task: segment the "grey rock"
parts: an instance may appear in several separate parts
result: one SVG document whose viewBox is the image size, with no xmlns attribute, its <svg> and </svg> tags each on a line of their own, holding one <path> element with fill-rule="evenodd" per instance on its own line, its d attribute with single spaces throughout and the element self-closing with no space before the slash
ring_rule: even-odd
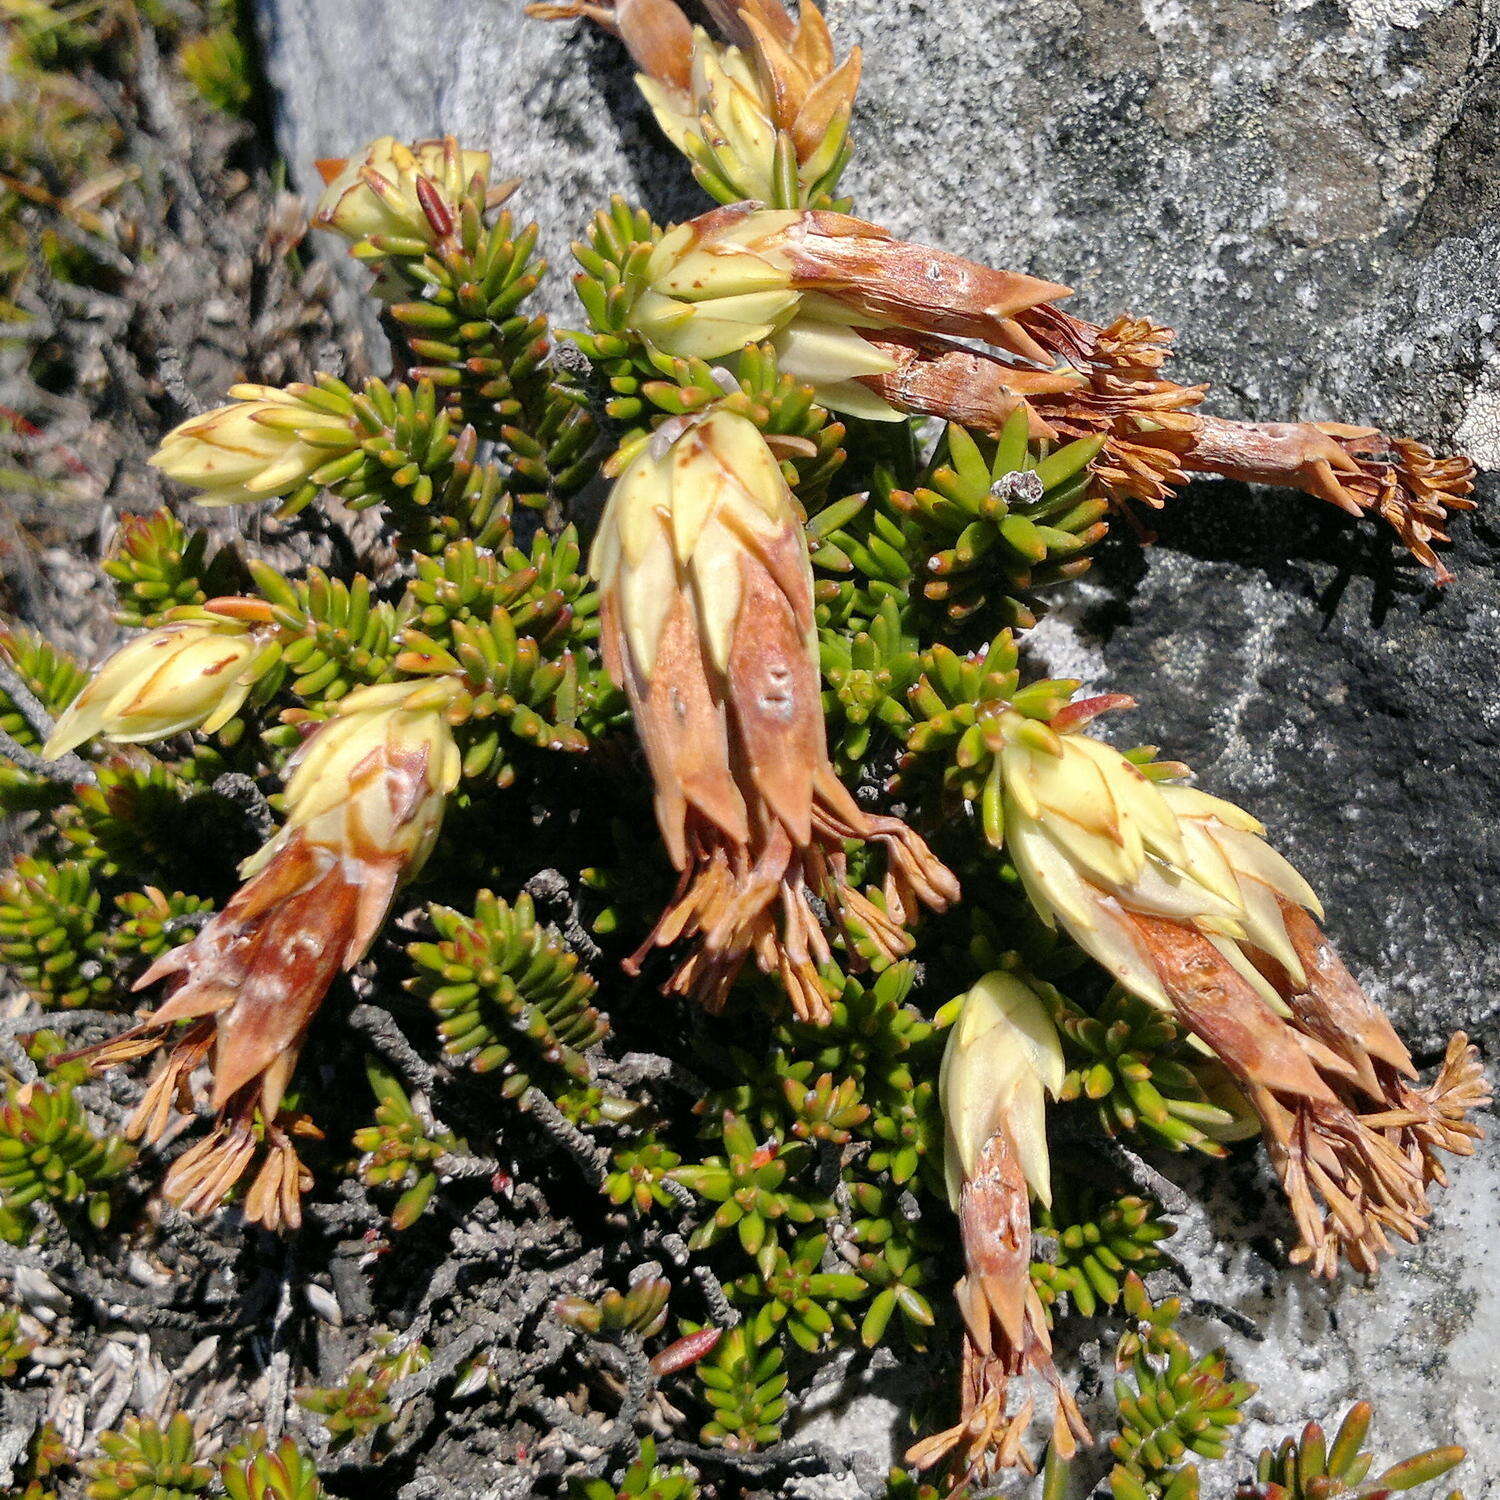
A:
<svg viewBox="0 0 1500 1500">
<path fill-rule="evenodd" d="M 1215 383 L 1208 408 L 1226 415 L 1373 421 L 1418 438 L 1459 442 L 1479 463 L 1500 467 L 1500 17 L 1491 0 L 1012 0 L 829 0 L 835 36 L 866 49 L 855 162 L 846 181 L 860 211 L 906 235 L 1072 284 L 1085 316 L 1136 310 L 1179 328 L 1179 376 Z M 1323 894 L 1343 953 L 1426 1059 L 1461 1025 L 1493 1052 L 1500 1006 L 1495 955 L 1500 938 L 1500 607 L 1494 522 L 1484 511 L 1456 523 L 1455 584 L 1437 592 L 1378 535 L 1300 497 L 1203 483 L 1154 520 L 1160 540 L 1144 550 L 1121 527 L 1094 571 L 1032 636 L 1036 664 L 1140 697 L 1141 708 L 1110 731 L 1193 762 L 1205 787 L 1248 803 Z M 669 220 L 703 204 L 634 95 L 622 50 L 602 35 L 523 21 L 515 0 L 259 0 L 287 157 L 307 189 L 312 157 L 341 154 L 384 130 L 411 137 L 449 130 L 492 148 L 558 268 L 591 210 L 618 191 Z M 1375 1397 L 1392 1452 L 1458 1437 L 1474 1454 L 1463 1476 L 1470 1495 L 1500 1496 L 1500 1395 L 1493 1375 L 1500 1311 L 1483 1259 L 1500 1231 L 1500 1163 L 1493 1146 L 1458 1168 L 1427 1243 L 1401 1257 L 1374 1287 L 1314 1288 L 1261 1244 L 1265 1184 L 1239 1173 L 1198 1195 L 1209 1233 L 1183 1235 L 1194 1289 L 1251 1312 L 1266 1338 L 1230 1344 L 1262 1395 L 1239 1452 L 1314 1415 L 1335 1417 L 1356 1393 Z M 855 1400 L 852 1417 L 818 1416 L 812 1434 L 866 1449 L 904 1402 L 879 1393 Z M 566 277 L 556 274 L 546 297 L 566 314 Z"/>
<path fill-rule="evenodd" d="M 1225 414 L 1389 419 L 1418 436 L 1463 432 L 1491 462 L 1500 462 L 1496 311 L 1500 282 L 1500 163 L 1493 150 L 1500 99 L 1500 20 L 1482 0 L 1354 0 L 1268 4 L 1255 0 L 1021 0 L 1014 4 L 831 0 L 826 10 L 841 45 L 861 44 L 866 61 L 849 185 L 860 211 L 911 237 L 1071 283 L 1085 315 L 1136 309 L 1180 328 L 1181 370 L 1216 383 Z M 521 209 L 541 221 L 545 249 L 557 267 L 591 211 L 619 191 L 666 219 L 703 205 L 635 95 L 622 49 L 596 32 L 523 20 L 519 0 L 260 0 L 269 71 L 280 94 L 285 147 L 297 181 L 314 190 L 313 158 L 346 153 L 383 130 L 410 136 L 451 130 L 495 150 L 499 172 L 522 177 Z M 561 277 L 552 304 L 568 305 Z"/>
<path fill-rule="evenodd" d="M 1500 1299 L 1486 1261 L 1500 1226 L 1500 1162 L 1493 1150 L 1460 1166 L 1448 1191 L 1440 1195 L 1432 1230 L 1421 1245 L 1399 1253 L 1376 1280 L 1365 1283 L 1347 1278 L 1331 1287 L 1286 1270 L 1281 1245 L 1268 1242 L 1264 1194 L 1271 1191 L 1268 1175 L 1238 1162 L 1234 1171 L 1202 1173 L 1193 1214 L 1179 1219 L 1178 1253 L 1188 1271 L 1189 1295 L 1230 1307 L 1253 1321 L 1259 1338 L 1251 1340 L 1208 1317 L 1182 1325 L 1195 1348 L 1224 1344 L 1236 1371 L 1259 1386 L 1235 1445 L 1236 1454 L 1251 1455 L 1316 1417 L 1331 1428 L 1357 1398 L 1372 1399 L 1377 1413 L 1370 1444 L 1378 1467 L 1420 1450 L 1456 1442 L 1468 1447 L 1470 1458 L 1451 1478 L 1474 1500 L 1493 1500 L 1500 1495 L 1500 1410 L 1493 1390 L 1495 1333 L 1500 1324 Z M 1494 1114 L 1484 1122 L 1493 1134 Z"/>
</svg>

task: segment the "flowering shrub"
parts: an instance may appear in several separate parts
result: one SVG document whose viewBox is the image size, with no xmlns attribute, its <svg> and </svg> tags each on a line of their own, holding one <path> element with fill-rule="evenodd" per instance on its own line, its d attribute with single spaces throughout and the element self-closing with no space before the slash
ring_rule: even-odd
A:
<svg viewBox="0 0 1500 1500">
<path fill-rule="evenodd" d="M 1388 523 L 1439 582 L 1446 515 L 1469 505 L 1470 466 L 1365 427 L 1227 422 L 1198 412 L 1204 389 L 1164 377 L 1171 331 L 1135 315 L 1098 327 L 1061 310 L 1066 287 L 899 240 L 837 199 L 861 58 L 839 54 L 811 0 L 794 21 L 777 0 L 710 0 L 721 41 L 665 0 L 533 6 L 602 23 L 629 46 L 654 114 L 719 207 L 676 227 L 616 202 L 575 247 L 583 322 L 566 357 L 526 302 L 543 272 L 484 151 L 383 137 L 335 162 L 311 219 L 368 268 L 396 363 L 363 384 L 310 370 L 283 386 L 244 384 L 163 435 L 151 463 L 182 489 L 183 510 L 125 519 L 107 567 L 132 636 L 90 674 L 19 631 L 0 638 L 0 807 L 32 816 L 28 850 L 0 889 L 0 948 L 37 1007 L 107 1011 L 78 1048 L 19 1057 L 71 1070 L 51 1083 L 15 1077 L 0 1122 L 0 1208 L 16 1241 L 79 1202 L 101 1232 L 131 1161 L 171 1207 L 291 1234 L 377 1189 L 371 1257 L 443 1229 L 474 1258 L 516 1253 L 497 1206 L 536 1203 L 512 1137 L 540 1131 L 583 1178 L 576 1223 L 641 1253 L 623 1294 L 593 1259 L 564 1297 L 517 1299 L 513 1366 L 474 1339 L 450 1359 L 398 1331 L 298 1397 L 333 1449 L 400 1455 L 434 1390 L 507 1392 L 540 1414 L 576 1494 L 693 1494 L 717 1455 L 776 1448 L 807 1375 L 834 1350 L 963 1351 L 955 1412 L 941 1396 L 907 1462 L 959 1485 L 1036 1467 L 1035 1399 L 1047 1403 L 1053 1476 L 1108 1433 L 1053 1355 L 1057 1320 L 1124 1308 L 1112 1439 L 1116 1496 L 1196 1494 L 1188 1453 L 1218 1457 L 1250 1391 L 1218 1353 L 1195 1355 L 1135 1273 L 1165 1259 L 1162 1204 L 1106 1178 L 1053 1194 L 1048 1118 L 1071 1103 L 1079 1129 L 1216 1155 L 1258 1134 L 1291 1205 L 1287 1258 L 1330 1278 L 1424 1232 L 1445 1156 L 1469 1153 L 1488 1088 L 1462 1033 L 1430 1082 L 1325 935 L 1320 901 L 1248 812 L 1184 784 L 1187 768 L 1095 739 L 1089 725 L 1128 698 L 1080 697 L 1077 681 L 1026 681 L 1016 640 L 1127 507 L 1164 505 L 1192 473 L 1274 482 Z M 211 542 L 193 506 L 259 506 L 288 538 L 371 512 L 384 555 L 289 572 Z M 87 1466 L 92 1494 L 199 1493 L 216 1482 L 181 1415 L 165 1428 L 131 1419 Z M 229 1494 L 317 1495 L 316 1465 L 258 1435 L 219 1471 Z M 1256 1483 L 1279 1495 L 1322 1462 L 1341 1483 L 1358 1464 L 1311 1437 L 1262 1461 Z M 84 1115 L 84 1078 L 151 1059 L 120 1131 Z M 607 1428 L 580 1428 L 577 1394 L 547 1377 L 568 1350 L 618 1404 Z M 350 1132 L 339 1085 L 354 1077 L 364 1113 Z M 359 1014 L 368 1046 L 340 1046 L 337 1025 Z"/>
</svg>

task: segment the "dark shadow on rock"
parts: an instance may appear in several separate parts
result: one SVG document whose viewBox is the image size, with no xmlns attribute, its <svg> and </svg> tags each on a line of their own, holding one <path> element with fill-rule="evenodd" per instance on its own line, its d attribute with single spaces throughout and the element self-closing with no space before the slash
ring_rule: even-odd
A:
<svg viewBox="0 0 1500 1500">
<path fill-rule="evenodd" d="M 583 50 L 583 61 L 595 91 L 623 139 L 633 139 L 639 144 L 628 156 L 633 185 L 622 185 L 622 194 L 633 207 L 644 207 L 658 224 L 667 225 L 690 218 L 713 206 L 695 180 L 681 156 L 667 143 L 636 86 L 622 45 L 612 37 L 594 32 Z"/>
<path fill-rule="evenodd" d="M 1195 767 L 1206 789 L 1242 803 L 1270 826 L 1274 842 L 1304 873 L 1328 905 L 1330 933 L 1348 963 L 1393 1015 L 1410 1045 L 1431 1056 L 1453 1028 L 1482 1032 L 1500 1007 L 1493 985 L 1493 950 L 1500 941 L 1500 730 L 1493 718 L 1500 691 L 1500 622 L 1496 528 L 1484 509 L 1497 495 L 1492 476 L 1480 485 L 1480 510 L 1455 516 L 1445 559 L 1458 576 L 1440 590 L 1371 523 L 1354 524 L 1296 494 L 1212 483 L 1191 487 L 1160 516 L 1156 545 L 1143 549 L 1121 527 L 1102 550 L 1093 579 L 1100 591 L 1074 621 L 1084 647 L 1099 653 L 1098 687 L 1135 694 L 1140 708 L 1102 731 L 1119 743 L 1152 742 Z"/>
<path fill-rule="evenodd" d="M 1381 628 L 1397 600 L 1415 600 L 1421 610 L 1435 607 L 1442 599 L 1429 574 L 1408 556 L 1388 528 L 1377 521 L 1355 521 L 1322 502 L 1300 493 L 1223 481 L 1190 484 L 1145 520 L 1155 537 L 1153 547 L 1228 569 L 1258 573 L 1282 592 L 1316 602 L 1326 624 L 1346 610 L 1350 582 L 1363 578 L 1371 585 L 1367 603 L 1361 605 L 1371 626 Z M 1147 569 L 1140 543 L 1127 527 L 1118 524 L 1097 557 L 1095 576 L 1116 598 L 1087 622 L 1106 641 L 1119 623 Z"/>
</svg>

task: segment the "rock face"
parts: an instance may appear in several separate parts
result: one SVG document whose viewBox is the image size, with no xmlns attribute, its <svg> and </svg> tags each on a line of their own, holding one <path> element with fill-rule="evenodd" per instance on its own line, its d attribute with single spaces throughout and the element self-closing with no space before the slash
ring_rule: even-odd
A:
<svg viewBox="0 0 1500 1500">
<path fill-rule="evenodd" d="M 829 0 L 835 37 L 866 49 L 855 162 L 845 182 L 861 212 L 909 236 L 1072 284 L 1085 316 L 1136 310 L 1179 328 L 1178 377 L 1213 381 L 1209 409 L 1228 415 L 1379 421 L 1401 433 L 1459 443 L 1482 464 L 1500 466 L 1500 29 L 1484 0 L 987 0 Z M 1436 592 L 1376 534 L 1302 498 L 1205 483 L 1159 517 L 1157 546 L 1143 550 L 1122 530 L 1091 575 L 1034 634 L 1038 664 L 1139 696 L 1143 707 L 1115 732 L 1156 742 L 1196 765 L 1202 784 L 1250 805 L 1322 892 L 1344 954 L 1426 1058 L 1460 1025 L 1494 1048 L 1500 993 L 1493 956 L 1500 941 L 1500 621 L 1494 521 L 1484 512 L 1457 522 L 1456 584 Z M 261 0 L 263 30 L 289 161 L 309 189 L 311 159 L 355 148 L 372 135 L 452 132 L 495 150 L 500 171 L 523 177 L 519 211 L 537 217 L 555 267 L 593 208 L 620 191 L 666 220 L 704 205 L 634 95 L 624 54 L 609 38 L 523 20 L 517 0 Z M 1188 1233 L 1183 1254 L 1196 1280 L 1261 1323 L 1266 1342 L 1242 1348 L 1244 1373 L 1265 1383 L 1264 1416 L 1281 1430 L 1366 1392 L 1385 1407 L 1384 1433 L 1395 1448 L 1458 1438 L 1472 1447 L 1467 1493 L 1500 1497 L 1500 1407 L 1491 1368 L 1500 1315 L 1482 1253 L 1500 1231 L 1500 1182 L 1492 1146 L 1486 1162 L 1462 1165 L 1429 1245 L 1403 1259 L 1373 1292 L 1286 1283 L 1230 1209 L 1203 1208 L 1225 1240 Z M 556 275 L 549 300 L 566 309 L 567 279 Z"/>
</svg>

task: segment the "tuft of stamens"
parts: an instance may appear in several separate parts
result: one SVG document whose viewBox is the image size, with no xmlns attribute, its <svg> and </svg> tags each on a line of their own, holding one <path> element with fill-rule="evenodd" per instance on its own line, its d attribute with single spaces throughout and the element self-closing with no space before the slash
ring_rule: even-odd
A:
<svg viewBox="0 0 1500 1500">
<path fill-rule="evenodd" d="M 1203 400 L 1207 386 L 1186 387 L 1160 377 L 1159 370 L 1169 354 L 1174 331 L 1141 318 L 1122 316 L 1104 328 L 1091 325 L 1048 303 L 1022 312 L 1014 320 L 1015 335 L 1008 341 L 1020 353 L 1081 372 L 1087 379 L 1075 389 L 1031 398 L 1038 415 L 1066 439 L 1099 435 L 1105 440 L 1092 470 L 1104 493 L 1120 509 L 1132 501 L 1160 509 L 1173 490 L 1187 481 L 1185 456 L 1192 449 L 1199 418 L 1191 411 Z"/>
</svg>

